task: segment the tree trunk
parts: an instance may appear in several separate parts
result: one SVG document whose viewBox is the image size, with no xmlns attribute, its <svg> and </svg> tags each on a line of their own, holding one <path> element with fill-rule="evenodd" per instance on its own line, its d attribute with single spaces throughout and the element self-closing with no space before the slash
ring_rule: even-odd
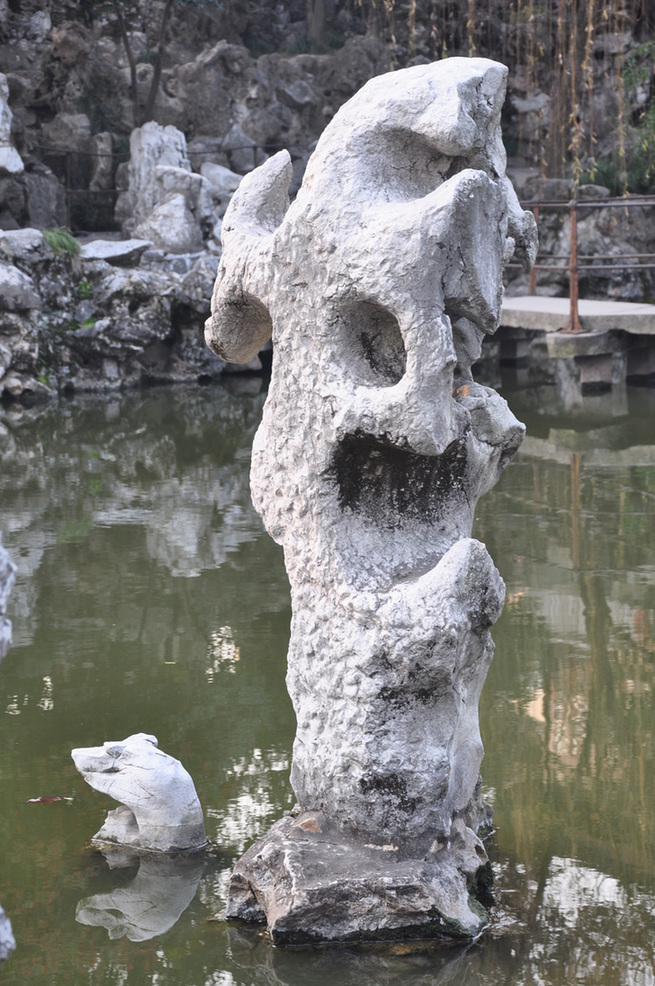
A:
<svg viewBox="0 0 655 986">
<path fill-rule="evenodd" d="M 126 24 L 121 7 L 117 5 L 116 9 L 117 13 L 119 26 L 129 64 L 132 94 L 133 118 L 134 128 L 141 125 L 139 110 L 136 62 L 131 45 Z"/>
<path fill-rule="evenodd" d="M 324 40 L 325 26 L 325 0 L 307 0 L 307 17 L 308 35 L 310 39 L 318 44 L 323 44 Z"/>
<path fill-rule="evenodd" d="M 161 22 L 160 29 L 157 53 L 154 65 L 154 70 L 149 93 L 143 115 L 143 124 L 153 119 L 155 102 L 161 77 L 166 46 L 166 37 L 168 24 L 172 11 L 174 0 L 166 0 Z"/>
</svg>

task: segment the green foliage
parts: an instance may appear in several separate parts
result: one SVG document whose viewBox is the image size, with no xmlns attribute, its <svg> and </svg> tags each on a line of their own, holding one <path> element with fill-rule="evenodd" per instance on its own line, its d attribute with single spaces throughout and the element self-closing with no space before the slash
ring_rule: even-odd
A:
<svg viewBox="0 0 655 986">
<path fill-rule="evenodd" d="M 618 157 L 603 159 L 595 162 L 581 174 L 580 185 L 592 183 L 608 187 L 612 195 L 619 196 L 626 191 L 633 194 L 655 194 L 655 104 L 642 119 L 640 126 L 633 131 L 627 154 L 627 164 L 625 172 L 622 171 Z"/>
<path fill-rule="evenodd" d="M 637 130 L 635 143 L 629 156 L 629 162 L 627 170 L 627 182 L 629 191 L 641 194 L 655 194 L 655 105 L 652 105 Z"/>
<path fill-rule="evenodd" d="M 325 32 L 323 42 L 318 42 L 312 38 L 307 34 L 298 34 L 281 49 L 284 54 L 296 55 L 299 54 L 326 54 L 333 50 L 337 50 L 345 45 L 345 39 L 341 34 L 329 28 Z"/>
<path fill-rule="evenodd" d="M 655 96 L 647 90 L 646 101 L 640 105 L 639 94 L 643 100 L 643 89 L 649 90 L 652 86 L 653 66 L 655 59 L 655 41 L 649 41 L 635 48 L 626 59 L 624 78 L 627 95 L 630 103 L 639 107 L 632 116 L 635 127 L 628 155 L 627 174 L 628 191 L 643 194 L 655 194 Z"/>
<path fill-rule="evenodd" d="M 78 286 L 78 295 L 81 300 L 87 300 L 93 297 L 93 285 L 90 281 L 86 280 L 81 280 Z"/>
<path fill-rule="evenodd" d="M 636 194 L 655 194 L 655 94 L 651 93 L 653 68 L 655 60 L 655 41 L 649 41 L 631 50 L 626 58 L 623 81 L 627 103 L 633 107 L 631 120 L 632 126 L 626 127 L 625 138 L 626 149 L 625 164 L 622 168 L 618 155 L 594 163 L 581 177 L 581 184 L 592 182 L 607 186 L 614 195 L 619 195 L 626 191 Z"/>
<path fill-rule="evenodd" d="M 579 185 L 595 184 L 603 186 L 609 189 L 611 194 L 615 196 L 622 194 L 624 185 L 621 179 L 621 174 L 618 165 L 615 161 L 607 159 L 604 159 L 594 162 L 585 170 L 580 174 Z"/>
<path fill-rule="evenodd" d="M 326 45 L 333 50 L 337 50 L 343 47 L 346 39 L 343 35 L 331 28 L 327 27 L 324 34 L 324 40 Z"/>
<path fill-rule="evenodd" d="M 649 41 L 633 49 L 626 57 L 624 75 L 625 86 L 629 94 L 633 95 L 638 87 L 649 83 L 653 70 L 653 63 L 655 59 L 655 41 Z"/>
<path fill-rule="evenodd" d="M 71 231 L 63 227 L 49 230 L 42 230 L 43 237 L 54 252 L 58 254 L 66 253 L 73 258 L 78 255 L 81 249 L 80 245 L 71 232 Z"/>
</svg>

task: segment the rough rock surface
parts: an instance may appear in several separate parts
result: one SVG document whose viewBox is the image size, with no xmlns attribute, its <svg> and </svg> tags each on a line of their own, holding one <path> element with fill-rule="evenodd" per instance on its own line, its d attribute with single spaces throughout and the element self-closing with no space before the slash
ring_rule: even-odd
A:
<svg viewBox="0 0 655 986">
<path fill-rule="evenodd" d="M 137 849 L 164 852 L 177 852 L 200 848 L 207 843 L 202 810 L 192 779 L 179 761 L 159 750 L 156 737 L 139 732 L 119 742 L 106 742 L 100 747 L 74 749 L 71 754 L 76 767 L 90 786 L 119 802 L 120 807 L 109 812 L 104 824 L 92 839 L 96 844 L 112 843 Z"/>
<path fill-rule="evenodd" d="M 95 239 L 84 245 L 80 251 L 84 260 L 101 260 L 120 265 L 137 265 L 144 252 L 153 246 L 152 241 L 132 238 L 127 240 L 113 240 Z"/>
<path fill-rule="evenodd" d="M 267 922 L 274 945 L 316 944 L 327 941 L 366 941 L 380 939 L 445 937 L 459 939 L 476 936 L 485 920 L 485 912 L 470 891 L 469 882 L 484 882 L 479 875 L 482 862 L 489 871 L 485 849 L 471 830 L 464 827 L 446 848 L 422 858 L 404 858 L 396 845 L 357 841 L 328 823 L 322 813 L 306 812 L 296 817 L 282 818 L 264 838 L 253 844 L 234 868 L 225 917 Z"/>
<path fill-rule="evenodd" d="M 21 174 L 24 169 L 23 161 L 13 145 L 11 134 L 12 113 L 8 104 L 9 89 L 6 76 L 0 72 L 0 171 L 5 171 L 11 174 Z"/>
<path fill-rule="evenodd" d="M 209 224 L 212 216 L 212 197 L 209 183 L 202 175 L 191 172 L 184 135 L 172 126 L 162 127 L 153 121 L 132 132 L 130 139 L 129 187 L 117 204 L 117 215 L 124 217 L 123 230 L 125 234 L 152 241 L 156 247 L 175 253 L 197 252 L 203 248 L 203 225 Z"/>
<path fill-rule="evenodd" d="M 148 383 L 180 382 L 212 379 L 221 374 L 226 364 L 210 353 L 204 344 L 202 326 L 208 310 L 218 259 L 205 254 L 172 255 L 152 248 L 148 241 L 93 241 L 84 245 L 78 258 L 52 250 L 38 229 L 0 231 L 0 395 L 26 401 L 45 397 L 57 390 L 111 390 Z M 140 267 L 125 266 L 140 259 Z"/>
<path fill-rule="evenodd" d="M 521 442 L 524 430 L 497 394 L 472 382 L 471 363 L 479 356 L 482 337 L 497 328 L 502 302 L 502 269 L 514 253 L 529 267 L 537 250 L 533 217 L 522 211 L 506 175 L 500 120 L 507 69 L 486 59 L 452 59 L 373 79 L 337 114 L 318 144 L 295 202 L 289 207 L 290 158 L 283 151 L 243 179 L 223 219 L 223 252 L 206 332 L 208 343 L 222 358 L 245 362 L 273 334 L 275 357 L 269 395 L 253 449 L 252 494 L 269 532 L 284 547 L 293 607 L 287 685 L 298 717 L 291 780 L 302 810 L 321 812 L 336 829 L 362 843 L 397 846 L 399 860 L 421 859 L 446 847 L 456 869 L 468 872 L 471 850 L 483 861 L 484 853 L 472 830 L 460 845 L 452 836 L 457 827 L 477 826 L 479 768 L 483 753 L 478 724 L 478 698 L 494 648 L 488 631 L 503 609 L 504 585 L 483 545 L 470 538 L 475 502 L 491 487 Z M 267 876 L 243 861 L 238 880 L 247 879 L 260 903 Z M 326 940 L 345 936 L 338 921 L 318 935 Z M 390 900 L 406 879 L 400 869 L 389 887 Z M 470 934 L 483 923 L 480 915 L 462 932 Z"/>
</svg>

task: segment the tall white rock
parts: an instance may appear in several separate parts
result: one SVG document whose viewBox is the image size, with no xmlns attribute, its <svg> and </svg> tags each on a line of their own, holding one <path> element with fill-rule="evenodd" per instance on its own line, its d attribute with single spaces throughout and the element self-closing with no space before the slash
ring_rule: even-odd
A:
<svg viewBox="0 0 655 986">
<path fill-rule="evenodd" d="M 8 104 L 9 90 L 6 76 L 0 72 L 0 172 L 4 171 L 14 175 L 23 174 L 24 166 L 22 159 L 13 144 L 11 133 L 11 123 L 13 116 Z"/>
<path fill-rule="evenodd" d="M 227 915 L 267 919 L 274 941 L 329 940 L 420 933 L 476 934 L 484 919 L 468 899 L 471 883 L 487 856 L 475 832 L 481 813 L 478 789 L 482 747 L 478 725 L 478 700 L 494 647 L 488 631 L 501 612 L 505 587 L 484 546 L 470 537 L 476 499 L 495 483 L 525 433 L 499 394 L 474 382 L 470 373 L 485 334 L 496 331 L 501 311 L 503 267 L 515 253 L 529 267 L 537 251 L 534 219 L 522 211 L 507 177 L 499 122 L 508 71 L 488 59 L 451 59 L 374 78 L 340 110 L 320 139 L 295 202 L 289 205 L 290 158 L 282 151 L 243 179 L 223 219 L 223 252 L 205 336 L 211 348 L 227 361 L 247 362 L 273 334 L 273 374 L 262 423 L 254 442 L 251 481 L 253 500 L 273 538 L 283 545 L 293 599 L 287 682 L 298 720 L 291 779 L 303 816 L 280 823 L 236 865 Z M 341 898 L 316 875 L 307 839 L 321 842 L 314 854 L 345 859 Z M 390 908 L 389 901 L 408 880 L 408 866 L 418 890 L 412 906 Z M 367 915 L 353 916 L 365 887 L 371 902 Z"/>
<path fill-rule="evenodd" d="M 152 121 L 133 131 L 130 137 L 130 162 L 128 168 L 128 189 L 122 193 L 117 203 L 116 214 L 126 235 L 152 241 L 156 247 L 172 253 L 199 252 L 203 247 L 203 231 L 210 228 L 215 220 L 210 184 L 204 177 L 191 171 L 184 134 L 171 125 L 164 127 Z"/>
</svg>

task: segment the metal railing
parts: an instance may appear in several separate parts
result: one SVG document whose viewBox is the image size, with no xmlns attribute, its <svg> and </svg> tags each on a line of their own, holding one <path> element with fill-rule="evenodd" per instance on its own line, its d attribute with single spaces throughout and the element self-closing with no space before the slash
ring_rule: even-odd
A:
<svg viewBox="0 0 655 986">
<path fill-rule="evenodd" d="M 80 170 L 77 166 L 80 159 L 90 159 L 111 158 L 119 164 L 129 161 L 130 157 L 129 151 L 113 152 L 85 151 L 34 143 L 33 148 L 43 152 L 45 157 L 57 157 L 63 160 L 63 166 L 56 169 L 64 188 L 66 216 L 66 226 L 72 230 L 72 207 L 75 200 L 96 196 L 96 197 L 113 198 L 115 204 L 121 189 L 106 188 L 74 187 L 74 175 Z M 187 149 L 188 156 L 192 158 L 201 157 L 214 157 L 217 153 L 228 154 L 234 151 L 249 150 L 255 153 L 259 150 L 273 154 L 281 148 L 278 144 L 256 145 L 254 141 L 247 144 L 204 150 Z M 289 147 L 288 150 L 304 153 L 306 149 Z M 116 171 L 112 166 L 112 172 Z"/>
<path fill-rule="evenodd" d="M 539 254 L 530 275 L 529 294 L 535 295 L 538 272 L 546 270 L 560 272 L 568 271 L 570 311 L 568 325 L 560 331 L 574 334 L 584 332 L 579 315 L 579 273 L 583 271 L 600 272 L 619 269 L 638 270 L 655 269 L 655 253 L 624 253 L 619 257 L 607 254 L 581 255 L 578 251 L 578 235 L 577 228 L 579 212 L 591 209 L 651 207 L 655 206 L 655 196 L 632 196 L 598 199 L 573 199 L 567 202 L 530 200 L 521 202 L 522 207 L 532 210 L 538 226 L 541 210 L 568 210 L 570 229 L 570 245 L 569 254 Z M 540 257 L 547 261 L 540 263 Z"/>
<path fill-rule="evenodd" d="M 596 273 L 621 269 L 655 269 L 655 253 L 625 253 L 622 260 L 612 255 L 579 255 L 577 225 L 579 212 L 591 209 L 651 207 L 655 206 L 655 196 L 632 196 L 598 199 L 573 199 L 569 201 L 527 200 L 521 202 L 522 207 L 533 211 L 538 226 L 541 211 L 568 211 L 570 226 L 570 254 L 539 254 L 530 275 L 529 294 L 536 294 L 538 271 L 568 272 L 570 309 L 569 322 L 562 332 L 579 333 L 585 331 L 579 319 L 579 273 L 589 271 Z M 38 150 L 65 158 L 62 178 L 64 186 L 66 207 L 66 225 L 71 228 L 72 204 L 75 197 L 102 196 L 116 200 L 121 191 L 115 188 L 76 188 L 72 186 L 75 158 L 111 158 L 119 163 L 129 161 L 129 152 L 110 153 L 40 145 L 34 145 Z M 274 152 L 280 149 L 279 145 L 257 145 L 253 144 L 225 147 L 203 151 L 190 148 L 187 153 L 192 157 L 207 156 L 239 150 Z M 520 267 L 517 263 L 509 267 Z"/>
</svg>

